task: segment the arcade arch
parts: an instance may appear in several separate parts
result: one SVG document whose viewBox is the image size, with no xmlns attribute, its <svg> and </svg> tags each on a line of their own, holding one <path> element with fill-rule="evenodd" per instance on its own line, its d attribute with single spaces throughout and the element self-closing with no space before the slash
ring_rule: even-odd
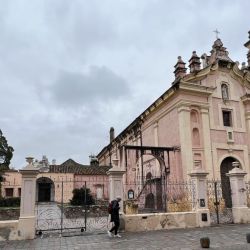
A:
<svg viewBox="0 0 250 250">
<path fill-rule="evenodd" d="M 36 195 L 37 199 L 35 199 L 39 202 L 51 202 L 55 200 L 55 187 L 54 183 L 50 178 L 46 177 L 41 177 L 37 179 L 36 184 Z"/>
</svg>

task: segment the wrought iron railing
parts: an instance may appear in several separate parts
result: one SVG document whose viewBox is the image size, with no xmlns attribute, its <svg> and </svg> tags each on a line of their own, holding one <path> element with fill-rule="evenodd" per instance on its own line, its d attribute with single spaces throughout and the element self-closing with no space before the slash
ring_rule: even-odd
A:
<svg viewBox="0 0 250 250">
<path fill-rule="evenodd" d="M 196 195 L 194 186 L 192 182 L 176 181 L 168 181 L 163 178 L 165 177 L 153 177 L 151 176 L 150 180 L 145 178 L 144 185 L 137 182 L 131 182 L 125 184 L 125 200 L 127 200 L 131 207 L 131 201 L 129 195 L 130 192 L 134 192 L 133 206 L 138 208 L 136 212 L 134 209 L 134 212 L 143 213 L 172 212 L 176 212 L 191 211 L 195 207 L 196 201 Z"/>
<path fill-rule="evenodd" d="M 77 233 L 82 233 L 86 231 L 106 231 L 108 219 L 108 196 L 109 184 L 107 180 L 103 181 L 99 181 L 93 180 L 93 182 L 89 181 L 53 181 L 53 188 L 49 185 L 47 186 L 51 188 L 50 193 L 55 192 L 50 198 L 54 201 L 37 201 L 36 208 L 36 215 L 37 219 L 36 224 L 36 231 L 38 235 L 42 235 L 48 232 L 57 232 L 61 234 L 79 232 Z M 78 190 L 73 198 L 74 188 Z M 40 197 L 45 198 L 40 193 Z"/>
<path fill-rule="evenodd" d="M 233 223 L 232 206 L 230 183 L 227 181 L 215 180 L 211 180 L 207 182 L 207 190 L 208 206 L 210 213 L 211 223 L 217 224 L 224 223 Z"/>
</svg>

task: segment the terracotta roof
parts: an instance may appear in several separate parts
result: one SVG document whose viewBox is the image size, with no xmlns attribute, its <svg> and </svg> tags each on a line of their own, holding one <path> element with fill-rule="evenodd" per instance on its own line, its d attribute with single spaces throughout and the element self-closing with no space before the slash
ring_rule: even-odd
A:
<svg viewBox="0 0 250 250">
<path fill-rule="evenodd" d="M 78 163 L 71 159 L 69 159 L 60 165 L 50 165 L 49 170 L 49 172 L 54 173 L 70 173 L 86 175 L 106 175 L 106 172 L 112 167 L 108 166 L 90 165 L 83 165 Z"/>
<path fill-rule="evenodd" d="M 4 172 L 2 173 L 11 172 L 18 172 L 18 170 L 14 169 L 7 169 L 2 171 Z"/>
</svg>

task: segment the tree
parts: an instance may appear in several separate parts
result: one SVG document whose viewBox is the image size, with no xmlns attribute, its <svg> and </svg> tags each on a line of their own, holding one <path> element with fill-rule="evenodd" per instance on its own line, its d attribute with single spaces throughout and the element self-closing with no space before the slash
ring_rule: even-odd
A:
<svg viewBox="0 0 250 250">
<path fill-rule="evenodd" d="M 14 151 L 13 147 L 9 146 L 7 141 L 5 137 L 3 135 L 1 129 L 0 132 L 0 171 L 5 171 L 3 170 L 9 169 L 10 162 L 13 156 L 13 151 Z"/>
<path fill-rule="evenodd" d="M 5 181 L 4 180 L 3 173 L 4 171 L 9 169 L 10 162 L 13 156 L 14 149 L 10 146 L 9 146 L 7 141 L 5 137 L 3 135 L 1 129 L 0 130 L 0 198 L 1 196 L 1 182 Z"/>
<path fill-rule="evenodd" d="M 94 204 L 94 200 L 92 196 L 89 188 L 82 188 L 78 189 L 74 189 L 73 192 L 73 196 L 71 200 L 70 201 L 71 205 L 90 205 Z M 86 196 L 86 203 L 85 200 L 85 194 Z"/>
</svg>

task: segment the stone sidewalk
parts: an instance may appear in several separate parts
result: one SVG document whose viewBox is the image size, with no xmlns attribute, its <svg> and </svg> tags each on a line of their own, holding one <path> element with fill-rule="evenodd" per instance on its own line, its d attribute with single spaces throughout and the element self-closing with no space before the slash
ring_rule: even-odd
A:
<svg viewBox="0 0 250 250">
<path fill-rule="evenodd" d="M 65 237 L 50 237 L 38 238 L 34 240 L 4 242 L 0 242 L 0 249 L 22 249 L 29 250 L 34 249 L 45 250 L 57 250 L 61 249 L 76 250 L 80 249 L 93 250 L 101 249 L 106 250 L 115 249 L 128 250 L 132 249 L 141 250 L 163 249 L 170 250 L 180 250 L 201 249 L 199 241 L 200 237 L 206 236 L 210 237 L 211 244 L 210 249 L 220 249 L 235 250 L 250 249 L 250 245 L 246 241 L 246 233 L 250 231 L 250 224 L 246 225 L 224 225 L 206 228 L 186 229 L 165 230 L 136 233 L 122 233 L 123 238 L 110 238 L 105 234 L 100 234 L 96 235 L 92 234 L 79 236 Z"/>
</svg>

